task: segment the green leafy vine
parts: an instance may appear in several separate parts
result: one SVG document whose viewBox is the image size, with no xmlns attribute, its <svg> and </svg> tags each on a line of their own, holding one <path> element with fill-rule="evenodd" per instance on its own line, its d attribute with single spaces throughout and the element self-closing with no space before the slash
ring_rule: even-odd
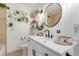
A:
<svg viewBox="0 0 79 59">
<path fill-rule="evenodd" d="M 13 19 L 18 21 L 21 22 L 28 22 L 28 18 L 27 15 L 26 15 L 20 11 L 18 10 L 13 11 L 15 12 L 9 13 L 8 17 L 10 18 L 14 18 Z"/>
<path fill-rule="evenodd" d="M 8 5 L 7 7 L 6 4 L 0 3 L 0 8 L 4 8 L 9 9 Z"/>
</svg>

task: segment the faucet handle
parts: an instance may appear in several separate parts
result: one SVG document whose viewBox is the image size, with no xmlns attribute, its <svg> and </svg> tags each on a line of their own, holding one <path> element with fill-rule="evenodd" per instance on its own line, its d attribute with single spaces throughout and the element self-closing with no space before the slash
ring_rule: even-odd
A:
<svg viewBox="0 0 79 59">
<path fill-rule="evenodd" d="M 47 33 L 46 36 L 47 38 Z"/>
<path fill-rule="evenodd" d="M 51 38 L 53 38 L 53 35 L 51 35 Z"/>
</svg>

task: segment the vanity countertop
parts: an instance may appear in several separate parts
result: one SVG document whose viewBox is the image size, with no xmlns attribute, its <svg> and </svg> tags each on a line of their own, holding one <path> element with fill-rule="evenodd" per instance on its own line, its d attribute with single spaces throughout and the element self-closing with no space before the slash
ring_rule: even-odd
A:
<svg viewBox="0 0 79 59">
<path fill-rule="evenodd" d="M 74 41 L 73 44 L 73 45 L 66 46 L 57 44 L 53 42 L 53 38 L 52 40 L 48 38 L 39 36 L 32 35 L 34 36 L 29 36 L 29 38 L 35 41 L 41 45 L 52 51 L 57 52 L 57 54 L 61 54 L 60 55 L 64 53 L 69 50 L 69 49 L 74 47 L 74 46 L 78 43 Z"/>
</svg>

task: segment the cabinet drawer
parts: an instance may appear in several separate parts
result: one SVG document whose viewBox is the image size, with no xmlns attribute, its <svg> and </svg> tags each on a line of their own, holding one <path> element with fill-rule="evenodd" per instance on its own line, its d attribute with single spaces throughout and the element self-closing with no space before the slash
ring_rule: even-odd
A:
<svg viewBox="0 0 79 59">
<path fill-rule="evenodd" d="M 38 51 L 38 49 L 32 45 L 30 44 L 29 43 L 28 50 L 28 56 L 41 56 L 43 55 L 39 52 L 41 51 Z"/>
<path fill-rule="evenodd" d="M 45 56 L 58 56 L 56 54 L 49 50 L 43 47 L 42 48 L 42 55 Z"/>
</svg>

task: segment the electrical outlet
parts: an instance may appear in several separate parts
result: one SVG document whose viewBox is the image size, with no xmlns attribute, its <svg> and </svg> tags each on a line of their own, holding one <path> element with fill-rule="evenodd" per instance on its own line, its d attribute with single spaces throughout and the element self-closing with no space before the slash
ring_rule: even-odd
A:
<svg viewBox="0 0 79 59">
<path fill-rule="evenodd" d="M 58 35 L 59 32 L 60 34 L 60 30 L 56 30 Z"/>
</svg>

